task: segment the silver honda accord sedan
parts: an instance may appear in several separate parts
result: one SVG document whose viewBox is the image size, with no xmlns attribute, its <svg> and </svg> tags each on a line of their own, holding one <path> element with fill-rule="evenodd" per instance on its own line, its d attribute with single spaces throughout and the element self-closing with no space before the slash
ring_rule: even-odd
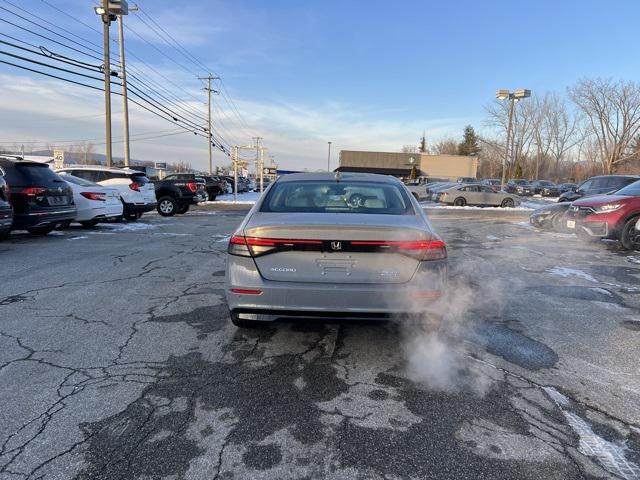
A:
<svg viewBox="0 0 640 480">
<path fill-rule="evenodd" d="M 447 280 L 447 251 L 445 243 L 435 232 L 423 210 L 401 182 L 391 176 L 357 173 L 302 173 L 283 176 L 274 181 L 247 215 L 229 241 L 226 269 L 226 296 L 233 324 L 248 327 L 285 317 L 300 319 L 311 318 L 334 319 L 386 319 L 424 312 L 430 303 L 442 296 Z"/>
</svg>

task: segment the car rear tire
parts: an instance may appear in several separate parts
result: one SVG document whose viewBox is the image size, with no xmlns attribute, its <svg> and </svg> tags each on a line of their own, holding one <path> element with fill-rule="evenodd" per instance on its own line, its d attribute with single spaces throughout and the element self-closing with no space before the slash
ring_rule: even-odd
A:
<svg viewBox="0 0 640 480">
<path fill-rule="evenodd" d="M 640 217 L 635 217 L 626 221 L 626 222 L 621 232 L 619 241 L 625 249 L 630 250 L 640 250 L 640 231 L 636 230 L 635 226 L 638 221 Z"/>
<path fill-rule="evenodd" d="M 178 211 L 178 205 L 175 199 L 169 196 L 165 196 L 160 198 L 157 203 L 157 210 L 160 215 L 167 217 L 175 215 Z"/>
<path fill-rule="evenodd" d="M 177 211 L 176 213 L 180 214 L 184 214 L 189 210 L 190 206 L 189 204 L 183 204 L 178 206 Z"/>
<path fill-rule="evenodd" d="M 55 229 L 55 225 L 47 225 L 49 226 L 27 228 L 27 230 L 30 234 L 37 235 L 46 235 L 50 233 Z"/>
<path fill-rule="evenodd" d="M 212 195 L 209 197 L 209 201 L 215 201 L 217 195 Z"/>
<path fill-rule="evenodd" d="M 467 203 L 465 198 L 461 197 L 459 197 L 455 199 L 453 204 L 456 206 L 466 206 Z"/>
<path fill-rule="evenodd" d="M 515 205 L 515 203 L 513 199 L 509 198 L 504 198 L 501 204 L 502 209 L 503 208 L 513 208 Z"/>
<path fill-rule="evenodd" d="M 99 222 L 99 220 L 93 219 L 94 220 L 82 221 L 80 223 L 83 228 L 92 228 L 96 226 Z"/>
</svg>

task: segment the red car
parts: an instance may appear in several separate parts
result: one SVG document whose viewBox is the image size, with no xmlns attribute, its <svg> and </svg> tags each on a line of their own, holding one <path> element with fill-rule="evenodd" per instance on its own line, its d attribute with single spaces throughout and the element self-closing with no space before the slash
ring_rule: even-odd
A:
<svg viewBox="0 0 640 480">
<path fill-rule="evenodd" d="M 611 195 L 595 196 L 574 201 L 567 213 L 567 229 L 574 229 L 578 235 L 584 238 L 597 238 L 618 239 L 626 249 L 640 249 L 640 181 L 636 181 Z"/>
</svg>

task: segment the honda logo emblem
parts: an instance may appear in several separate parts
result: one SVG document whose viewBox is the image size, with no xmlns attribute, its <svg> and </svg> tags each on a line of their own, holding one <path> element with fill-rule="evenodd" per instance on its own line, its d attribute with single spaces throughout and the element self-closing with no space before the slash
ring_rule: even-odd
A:
<svg viewBox="0 0 640 480">
<path fill-rule="evenodd" d="M 338 251 L 342 250 L 342 243 L 339 241 L 332 241 L 330 245 L 332 250 L 334 251 Z"/>
</svg>

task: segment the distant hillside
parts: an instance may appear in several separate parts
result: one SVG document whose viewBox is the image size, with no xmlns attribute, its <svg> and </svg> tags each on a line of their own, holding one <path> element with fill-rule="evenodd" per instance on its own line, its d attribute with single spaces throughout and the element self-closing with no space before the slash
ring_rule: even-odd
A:
<svg viewBox="0 0 640 480">
<path fill-rule="evenodd" d="M 65 163 L 76 164 L 84 164 L 85 162 L 84 154 L 80 152 L 65 152 Z M 86 164 L 94 164 L 106 165 L 106 156 L 103 154 L 93 153 L 88 156 Z M 138 165 L 153 166 L 155 162 L 134 159 L 130 159 L 132 165 Z M 53 150 L 40 150 L 31 152 L 28 154 L 30 155 L 53 156 Z M 115 156 L 112 158 L 115 165 L 124 164 L 124 158 Z"/>
</svg>

